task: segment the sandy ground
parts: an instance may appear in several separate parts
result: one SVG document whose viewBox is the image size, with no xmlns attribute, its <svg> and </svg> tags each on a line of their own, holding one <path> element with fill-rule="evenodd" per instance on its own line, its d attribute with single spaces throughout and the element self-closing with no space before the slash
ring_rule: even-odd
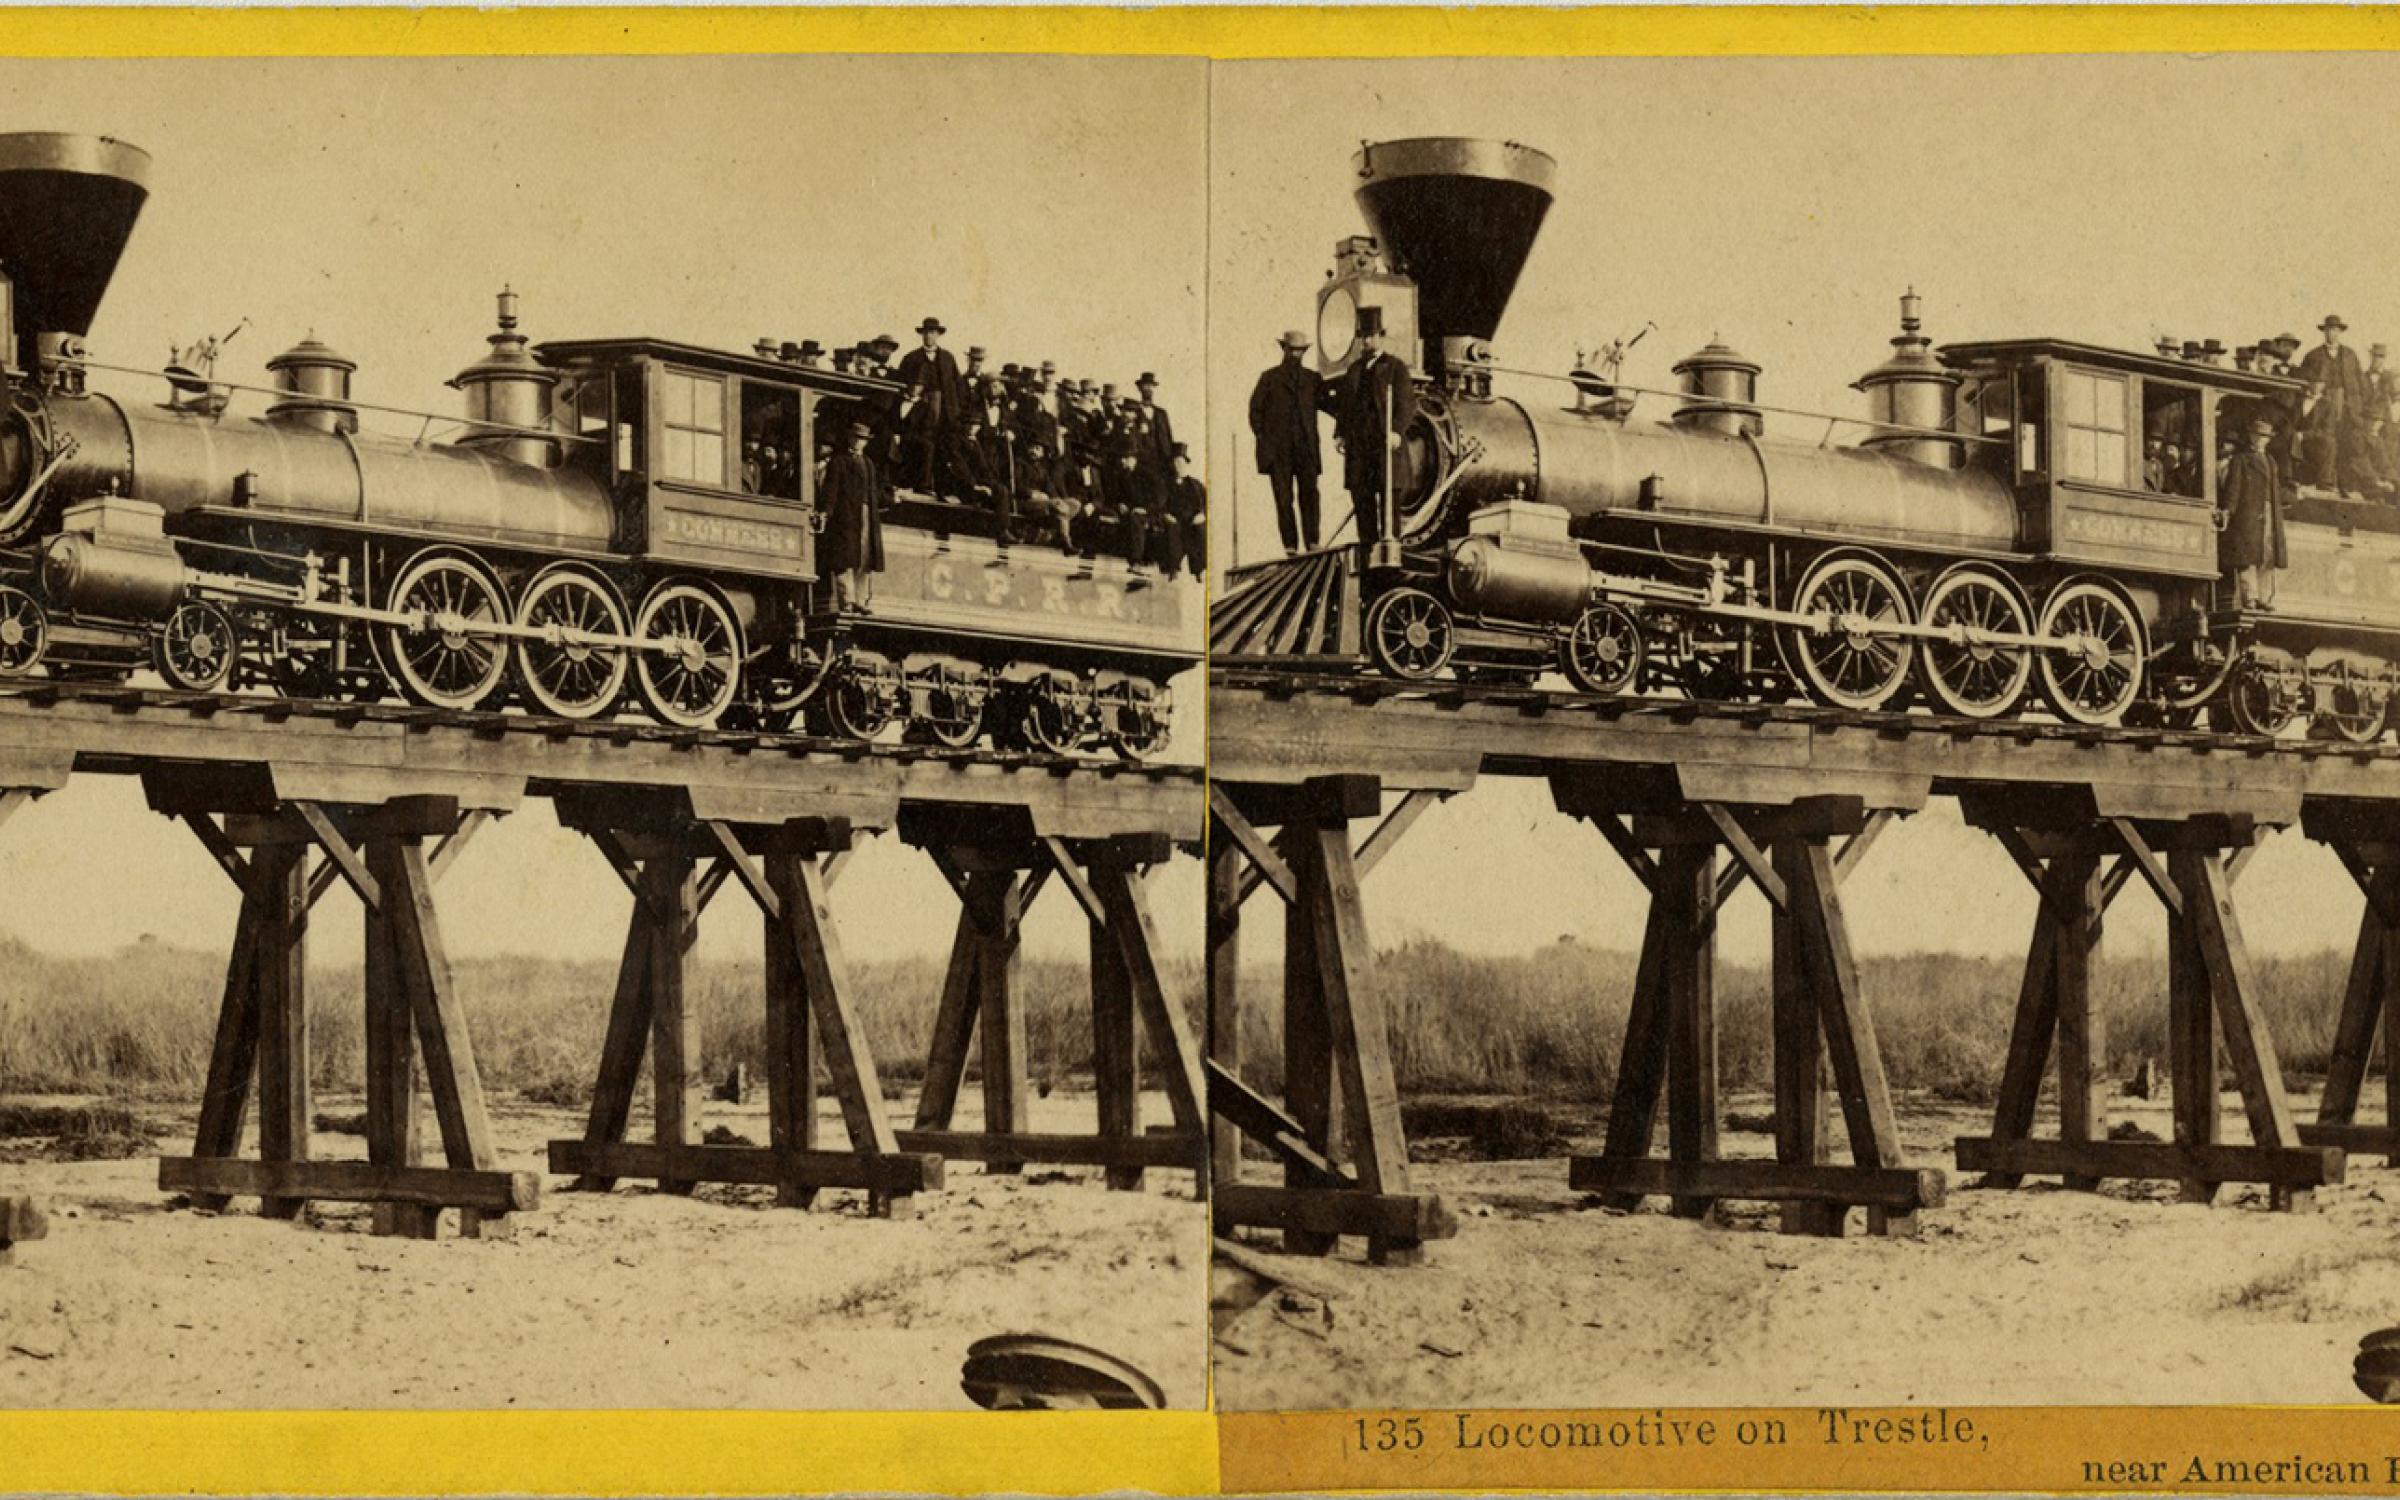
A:
<svg viewBox="0 0 2400 1500">
<path fill-rule="evenodd" d="M 1948 1205 L 1923 1215 L 1920 1240 L 1865 1238 L 1857 1211 L 1845 1240 L 1782 1237 L 1762 1204 L 1721 1205 L 1718 1225 L 1675 1220 L 1656 1199 L 1631 1215 L 1591 1207 L 1566 1188 L 1564 1162 L 1434 1162 L 1417 1168 L 1416 1186 L 1443 1194 L 1462 1224 L 1416 1268 L 1373 1269 L 1353 1239 L 1336 1259 L 1284 1258 L 1264 1240 L 1252 1243 L 1325 1297 L 1330 1329 L 1315 1298 L 1270 1299 L 1241 1316 L 1217 1341 L 1217 1400 L 1222 1409 L 1793 1404 L 2359 1403 L 2349 1368 L 2360 1335 L 2400 1321 L 2400 1171 L 2354 1154 L 2345 1185 L 2319 1192 L 2315 1214 L 2266 1213 L 2262 1188 L 2228 1186 L 2214 1208 L 2173 1203 L 2173 1184 L 2107 1184 L 2100 1193 L 2069 1192 L 2042 1178 L 2017 1191 L 1977 1189 L 1953 1170 Z M 1949 1166 L 1953 1139 L 1989 1131 L 1989 1111 L 1903 1104 L 1903 1136 L 1915 1159 Z M 2118 1100 L 2115 1115 L 2168 1137 L 2167 1105 Z M 1728 1132 L 1726 1155 L 1771 1155 L 1769 1136 Z M 2247 1139 L 2229 1095 L 2226 1139 Z M 1764 1098 L 1744 1098 L 1732 1110 L 1766 1112 Z M 2294 1099 L 2300 1119 L 2314 1118 L 2314 1099 Z"/>
<path fill-rule="evenodd" d="M 421 1241 L 371 1237 L 364 1208 L 326 1204 L 304 1225 L 260 1220 L 250 1199 L 221 1216 L 170 1209 L 151 1159 L 59 1164 L 0 1157 L 0 1191 L 46 1197 L 52 1232 L 0 1270 L 0 1407 L 435 1407 L 970 1408 L 957 1379 L 969 1343 L 994 1332 L 1040 1332 L 1100 1347 L 1150 1373 L 1178 1408 L 1205 1403 L 1204 1218 L 1187 1172 L 1152 1172 L 1145 1192 L 1108 1193 L 1091 1169 L 1030 1169 L 1023 1178 L 986 1175 L 977 1164 L 949 1162 L 946 1191 L 922 1196 L 915 1220 L 870 1219 L 862 1194 L 828 1190 L 808 1213 L 771 1209 L 768 1189 L 704 1187 L 689 1200 L 626 1184 L 607 1196 L 559 1191 L 568 1179 L 545 1177 L 545 1199 L 507 1242 Z M 504 1167 L 541 1170 L 544 1141 L 581 1132 L 576 1112 L 495 1102 Z M 1063 1093 L 1034 1103 L 1033 1129 L 1088 1132 L 1092 1102 Z M 764 1105 L 712 1104 L 705 1120 L 765 1140 Z M 316 1155 L 363 1157 L 359 1138 L 319 1133 Z M 191 1118 L 166 1115 L 169 1152 L 188 1146 Z M 320 1110 L 358 1111 L 360 1100 L 321 1098 Z M 1145 1119 L 1167 1118 L 1160 1098 L 1145 1104 Z"/>
</svg>

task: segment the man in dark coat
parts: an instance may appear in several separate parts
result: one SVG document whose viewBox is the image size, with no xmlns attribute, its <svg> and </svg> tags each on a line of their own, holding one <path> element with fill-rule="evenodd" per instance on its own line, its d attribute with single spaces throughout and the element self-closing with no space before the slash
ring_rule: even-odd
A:
<svg viewBox="0 0 2400 1500">
<path fill-rule="evenodd" d="M 955 357 L 939 344 L 946 329 L 937 318 L 926 317 L 917 328 L 922 344 L 902 358 L 895 376 L 904 388 L 901 469 L 915 488 L 932 493 L 939 475 L 939 464 L 946 436 L 955 427 L 968 405 L 968 388 Z"/>
<path fill-rule="evenodd" d="M 961 423 L 950 431 L 943 444 L 943 475 L 940 493 L 943 497 L 985 508 L 990 508 L 999 481 L 989 461 L 989 453 L 979 415 L 970 409 Z"/>
<path fill-rule="evenodd" d="M 1136 380 L 1138 399 L 1134 404 L 1138 418 L 1141 446 L 1138 467 L 1144 472 L 1158 506 L 1163 509 L 1167 505 L 1174 486 L 1175 474 L 1173 456 L 1176 445 L 1169 413 L 1154 400 L 1160 382 L 1154 373 L 1145 371 Z"/>
<path fill-rule="evenodd" d="M 2225 473 L 2219 498 L 2224 525 L 2219 547 L 2221 567 L 2233 576 L 2238 607 L 2268 609 L 2272 591 L 2272 572 L 2289 564 L 2283 520 L 2282 478 L 2269 448 L 2275 432 L 2271 423 L 2256 419 L 2250 424 L 2247 449 L 2232 456 Z"/>
<path fill-rule="evenodd" d="M 1191 472 L 1192 466 L 1187 447 L 1179 442 L 1173 450 L 1177 478 L 1171 508 L 1183 564 L 1195 579 L 1204 577 L 1207 564 L 1205 523 L 1208 499 L 1203 481 Z M 1169 573 L 1173 571 L 1174 563 L 1171 559 L 1163 565 Z"/>
<path fill-rule="evenodd" d="M 2337 315 L 2329 315 L 2320 326 L 2325 341 L 2301 360 L 2297 374 L 2317 391 L 2306 414 L 2305 483 L 2329 489 L 2370 487 L 2355 481 L 2364 480 L 2362 425 L 2371 398 L 2365 373 L 2354 351 L 2342 346 L 2342 335 L 2348 325 Z"/>
<path fill-rule="evenodd" d="M 1282 361 L 1259 375 L 1250 398 L 1249 419 L 1258 471 L 1269 477 L 1283 547 L 1287 554 L 1319 546 L 1319 481 L 1321 466 L 1318 414 L 1324 402 L 1323 381 L 1304 361 L 1311 342 L 1303 331 L 1289 330 L 1281 336 Z"/>
<path fill-rule="evenodd" d="M 874 433 L 865 423 L 851 425 L 845 450 L 834 455 L 827 464 L 817 499 L 826 521 L 818 545 L 817 561 L 820 576 L 832 578 L 837 604 L 865 608 L 871 599 L 873 574 L 885 567 L 881 514 L 881 480 L 866 448 Z"/>
<path fill-rule="evenodd" d="M 1384 330 L 1379 306 L 1359 309 L 1358 335 L 1363 350 L 1334 392 L 1336 436 L 1344 451 L 1345 486 L 1350 494 L 1360 542 L 1369 547 L 1382 539 L 1383 501 L 1389 474 L 1390 444 L 1412 422 L 1416 395 L 1407 365 L 1384 349 Z"/>
</svg>

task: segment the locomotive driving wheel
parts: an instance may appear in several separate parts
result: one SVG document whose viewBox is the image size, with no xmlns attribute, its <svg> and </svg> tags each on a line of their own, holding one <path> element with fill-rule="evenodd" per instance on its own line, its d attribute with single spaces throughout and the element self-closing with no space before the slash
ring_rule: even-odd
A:
<svg viewBox="0 0 2400 1500">
<path fill-rule="evenodd" d="M 46 613 L 40 603 L 27 591 L 15 585 L 0 583 L 0 678 L 17 678 L 29 675 L 41 661 L 50 639 Z"/>
<path fill-rule="evenodd" d="M 224 688 L 230 680 L 240 652 L 236 625 L 228 612 L 214 602 L 187 599 L 172 611 L 153 643 L 153 663 L 160 676 L 173 688 L 189 691 L 214 692 Z"/>
<path fill-rule="evenodd" d="M 1615 603 L 1602 603 L 1584 611 L 1576 620 L 1560 648 L 1561 668 L 1580 691 L 1613 696 L 1631 690 L 1639 681 L 1645 654 L 1640 624 L 1630 611 Z"/>
<path fill-rule="evenodd" d="M 2141 621 L 2117 591 L 2090 580 L 2071 580 L 2054 591 L 2043 611 L 2039 635 L 2068 644 L 2040 650 L 2038 663 L 2045 698 L 2062 719 L 2088 725 L 2114 724 L 2142 693 L 2147 652 Z"/>
<path fill-rule="evenodd" d="M 613 591 L 600 579 L 576 568 L 546 569 L 528 585 L 517 611 L 517 625 L 544 632 L 541 638 L 520 638 L 515 645 L 518 667 L 527 697 L 540 710 L 566 719 L 588 719 L 605 713 L 617 704 L 631 666 L 624 647 L 599 643 L 594 637 L 623 637 L 626 633 L 625 614 Z"/>
<path fill-rule="evenodd" d="M 731 613 L 713 592 L 689 582 L 673 581 L 655 587 L 642 607 L 633 632 L 643 643 L 633 669 L 644 707 L 661 722 L 688 728 L 710 727 L 730 707 L 739 691 L 742 659 L 739 626 Z"/>
<path fill-rule="evenodd" d="M 405 696 L 420 705 L 462 711 L 483 707 L 499 693 L 506 675 L 507 654 L 501 637 L 487 631 L 508 619 L 498 586 L 482 569 L 461 557 L 444 553 L 418 555 L 402 570 L 389 595 L 389 609 L 415 617 L 410 624 L 383 626 L 379 636 L 388 666 Z"/>
<path fill-rule="evenodd" d="M 1896 573 L 1875 558 L 1857 553 L 1839 553 L 1819 559 L 1803 577 L 1790 606 L 1795 613 L 1822 616 L 1826 623 L 1822 633 L 1808 625 L 1784 627 L 1789 662 L 1812 698 L 1828 706 L 1870 712 L 1892 706 L 1907 682 L 1915 648 L 1909 639 L 1883 632 L 1877 627 L 1912 623 L 1913 613 L 1906 590 Z"/>
<path fill-rule="evenodd" d="M 1415 587 L 1399 587 L 1380 595 L 1369 609 L 1364 624 L 1369 652 L 1377 668 L 1394 677 L 1413 681 L 1431 679 L 1448 664 L 1455 645 L 1455 631 L 1449 609 L 1431 594 Z"/>
<path fill-rule="evenodd" d="M 1926 594 L 1922 623 L 1937 629 L 1961 629 L 1964 641 L 1925 641 L 1922 651 L 1922 678 L 1929 695 L 1945 712 L 1976 719 L 2001 717 L 2015 708 L 2032 676 L 2034 665 L 2028 648 L 1994 643 L 1991 635 L 2030 635 L 2029 612 L 2006 577 L 1972 564 L 1943 573 Z"/>
</svg>

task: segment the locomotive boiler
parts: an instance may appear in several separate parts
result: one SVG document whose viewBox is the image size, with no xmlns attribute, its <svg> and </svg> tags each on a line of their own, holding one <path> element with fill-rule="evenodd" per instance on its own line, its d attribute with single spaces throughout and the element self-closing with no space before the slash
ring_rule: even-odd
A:
<svg viewBox="0 0 2400 1500">
<path fill-rule="evenodd" d="M 598 718 L 636 707 L 668 725 L 799 728 L 870 740 L 898 722 L 909 737 L 960 747 L 987 735 L 1009 748 L 1150 754 L 1167 738 L 1166 678 L 1197 661 L 1191 588 L 1114 559 L 1089 559 L 997 535 L 993 518 L 901 491 L 886 512 L 887 573 L 871 611 L 842 605 L 818 576 L 816 476 L 805 461 L 764 476 L 744 466 L 744 447 L 765 441 L 796 455 L 900 393 L 882 378 L 642 337 L 532 344 L 505 289 L 485 351 L 450 382 L 463 401 L 455 417 L 369 404 L 354 391 L 359 365 L 311 335 L 271 361 L 262 415 L 229 410 L 250 389 L 217 379 L 205 357 L 170 364 L 155 402 L 110 394 L 84 341 L 148 194 L 149 156 L 107 138 L 25 134 L 0 139 L 0 570 L 0 675 L 124 675 L 146 665 L 180 689 L 261 688 L 315 698 L 372 699 L 395 693 L 432 708 Z M 366 415 L 404 418 L 414 437 L 375 431 Z"/>
<path fill-rule="evenodd" d="M 2220 579 L 2217 465 L 2205 460 L 2164 481 L 2144 469 L 2143 436 L 2163 434 L 2204 456 L 2260 418 L 2286 424 L 2304 388 L 2282 376 L 2050 338 L 1933 345 L 1912 290 L 1887 355 L 1856 379 L 1866 412 L 1842 418 L 1767 403 L 1759 364 L 1717 340 L 1674 363 L 1670 387 L 1626 383 L 1612 361 L 1548 376 L 1508 368 L 1492 342 L 1554 196 L 1556 162 L 1516 143 L 1427 138 L 1366 145 L 1354 162 L 1367 234 L 1343 240 L 1317 297 L 1320 371 L 1338 382 L 1367 352 L 1357 330 L 1379 325 L 1417 384 L 1416 416 L 1390 441 L 1377 541 L 1238 570 L 1211 619 L 1214 656 L 1308 666 L 1365 665 L 1399 678 L 1526 679 L 1554 669 L 1590 693 L 1667 690 L 1710 699 L 1799 697 L 1848 710 L 1896 710 L 1921 697 L 1935 711 L 1980 718 L 2017 714 L 2035 701 L 2076 723 L 2213 723 L 2268 734 L 2301 717 L 2320 733 L 2367 741 L 2384 733 L 2400 655 L 2400 541 L 2385 508 L 2302 491 L 2289 507 L 2292 560 L 2270 611 L 2235 603 Z"/>
</svg>

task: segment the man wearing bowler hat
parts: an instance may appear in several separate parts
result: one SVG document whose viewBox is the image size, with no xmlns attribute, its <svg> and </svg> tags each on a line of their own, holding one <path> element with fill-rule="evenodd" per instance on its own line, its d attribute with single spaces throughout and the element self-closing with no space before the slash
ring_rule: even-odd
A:
<svg viewBox="0 0 2400 1500">
<path fill-rule="evenodd" d="M 1413 420 L 1416 398 L 1407 365 L 1384 349 L 1385 334 L 1381 307 L 1368 306 L 1358 309 L 1357 337 L 1362 351 L 1333 394 L 1336 438 L 1344 453 L 1345 484 L 1353 506 L 1360 543 L 1370 550 L 1383 539 L 1383 500 L 1390 478 L 1391 445 Z"/>
<path fill-rule="evenodd" d="M 2314 399 L 2306 410 L 2303 481 L 2326 489 L 2371 488 L 2356 481 L 2368 479 L 2376 466 L 2361 463 L 2364 456 L 2360 427 L 2369 399 L 2365 374 L 2355 352 L 2341 343 L 2348 324 L 2337 315 L 2328 315 L 2319 326 L 2324 342 L 2302 358 L 2297 375 L 2312 386 Z"/>
<path fill-rule="evenodd" d="M 2237 606 L 2267 610 L 2272 593 L 2272 571 L 2288 564 L 2283 516 L 2283 487 L 2281 473 L 2269 449 L 2276 428 L 2260 418 L 2249 423 L 2247 450 L 2232 455 L 2222 479 L 2219 500 L 2221 524 L 2220 565 L 2233 579 Z"/>
<path fill-rule="evenodd" d="M 909 352 L 901 361 L 896 376 L 903 386 L 901 471 L 913 488 L 930 493 L 936 485 L 945 438 L 959 422 L 969 401 L 964 376 L 954 356 L 939 344 L 946 329 L 937 318 L 927 317 L 917 327 L 922 346 Z"/>
<path fill-rule="evenodd" d="M 1282 544 L 1287 554 L 1319 546 L 1321 456 L 1318 414 L 1325 400 L 1322 378 L 1305 362 L 1311 340 L 1300 330 L 1288 330 L 1281 336 L 1282 361 L 1259 375 L 1250 398 L 1249 419 L 1258 471 L 1270 479 Z"/>
</svg>

